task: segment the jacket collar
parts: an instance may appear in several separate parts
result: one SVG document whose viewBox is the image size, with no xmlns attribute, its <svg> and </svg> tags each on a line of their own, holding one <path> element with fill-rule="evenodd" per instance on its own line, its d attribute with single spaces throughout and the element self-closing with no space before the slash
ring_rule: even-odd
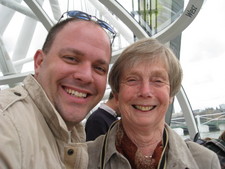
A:
<svg viewBox="0 0 225 169">
<path fill-rule="evenodd" d="M 166 124 L 165 125 L 165 129 L 167 132 L 168 139 L 168 143 L 166 153 L 166 163 L 165 168 L 177 168 L 181 169 L 188 168 L 193 168 L 197 169 L 198 167 L 194 159 L 193 158 L 191 153 L 187 145 L 183 139 L 174 131 Z M 101 152 L 101 156 L 103 155 L 104 162 L 104 166 L 110 159 L 113 155 L 121 156 L 121 154 L 117 152 L 115 144 L 116 134 L 119 124 L 118 126 L 118 121 L 117 121 L 113 123 L 113 124 L 106 135 L 104 136 L 105 138 L 105 148 L 103 145 L 103 149 L 104 153 L 102 154 Z M 106 150 L 108 151 L 104 151 L 104 149 Z M 101 166 L 101 162 L 100 160 L 100 164 Z"/>
<path fill-rule="evenodd" d="M 68 143 L 73 142 L 84 142 L 85 140 L 85 135 L 84 128 L 82 124 L 77 124 L 73 129 L 71 132 L 69 132 L 66 125 L 64 121 L 61 117 L 48 98 L 42 87 L 40 85 L 32 75 L 28 75 L 24 80 L 24 88 L 27 90 L 31 97 L 33 101 L 38 108 L 42 114 L 52 132 L 58 139 Z"/>
<path fill-rule="evenodd" d="M 165 126 L 168 132 L 169 143 L 168 148 L 169 146 L 168 157 L 168 162 L 167 167 L 169 168 L 173 168 L 175 165 L 176 167 L 177 168 L 193 168 L 197 169 L 198 167 L 188 147 L 186 142 L 173 130 L 166 124 L 165 125 Z"/>
</svg>

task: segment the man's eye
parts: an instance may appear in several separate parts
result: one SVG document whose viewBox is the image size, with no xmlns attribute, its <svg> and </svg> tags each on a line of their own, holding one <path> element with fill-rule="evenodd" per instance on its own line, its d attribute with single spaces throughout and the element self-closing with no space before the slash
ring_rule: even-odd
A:
<svg viewBox="0 0 225 169">
<path fill-rule="evenodd" d="M 107 68 L 103 66 L 94 66 L 95 71 L 99 74 L 102 75 L 106 74 L 107 72 Z"/>
<path fill-rule="evenodd" d="M 78 62 L 78 59 L 76 57 L 70 56 L 65 56 L 63 57 L 65 61 L 66 60 L 68 62 L 75 63 L 73 62 Z"/>
</svg>

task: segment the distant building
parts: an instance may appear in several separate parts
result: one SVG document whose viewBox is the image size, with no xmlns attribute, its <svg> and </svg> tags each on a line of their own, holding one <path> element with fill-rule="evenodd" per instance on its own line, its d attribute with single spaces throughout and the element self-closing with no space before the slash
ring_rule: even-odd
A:
<svg viewBox="0 0 225 169">
<path fill-rule="evenodd" d="M 219 105 L 220 109 L 225 110 L 225 104 L 221 104 Z"/>
</svg>

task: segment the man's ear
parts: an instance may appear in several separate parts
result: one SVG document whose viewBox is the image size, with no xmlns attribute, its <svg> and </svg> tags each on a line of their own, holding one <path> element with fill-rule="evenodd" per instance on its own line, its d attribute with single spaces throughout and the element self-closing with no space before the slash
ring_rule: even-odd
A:
<svg viewBox="0 0 225 169">
<path fill-rule="evenodd" d="M 36 77 L 39 73 L 39 70 L 43 62 L 45 55 L 43 51 L 41 50 L 37 50 L 34 56 L 34 63 L 35 75 Z"/>
</svg>

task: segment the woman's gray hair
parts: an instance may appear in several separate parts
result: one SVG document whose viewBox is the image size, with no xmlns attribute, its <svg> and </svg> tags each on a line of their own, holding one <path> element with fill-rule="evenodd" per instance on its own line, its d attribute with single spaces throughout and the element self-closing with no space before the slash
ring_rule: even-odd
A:
<svg viewBox="0 0 225 169">
<path fill-rule="evenodd" d="M 132 69 L 132 66 L 137 63 L 143 61 L 151 63 L 159 60 L 164 62 L 168 72 L 170 87 L 170 95 L 171 97 L 175 96 L 178 91 L 180 90 L 182 79 L 183 74 L 181 66 L 179 61 L 175 55 L 170 48 L 165 45 L 161 43 L 157 40 L 152 38 L 147 38 L 138 41 L 127 47 L 121 54 L 115 62 L 112 67 L 109 74 L 108 82 L 111 87 L 111 89 L 113 93 L 117 93 L 119 92 L 119 88 L 121 81 L 121 77 L 126 70 Z"/>
</svg>

